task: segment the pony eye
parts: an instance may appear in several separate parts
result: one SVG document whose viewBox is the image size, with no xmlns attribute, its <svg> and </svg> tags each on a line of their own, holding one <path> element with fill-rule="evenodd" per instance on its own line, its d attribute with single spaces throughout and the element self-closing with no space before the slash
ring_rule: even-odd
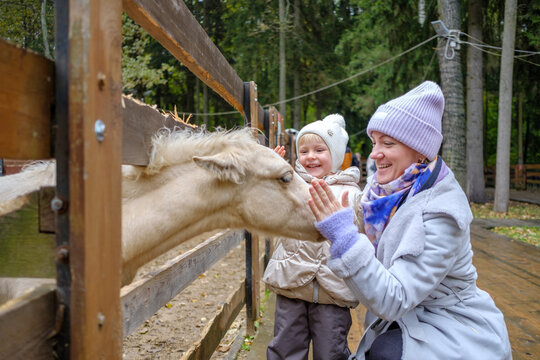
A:
<svg viewBox="0 0 540 360">
<path fill-rule="evenodd" d="M 288 172 L 279 179 L 282 183 L 287 183 L 291 182 L 293 177 L 292 173 Z"/>
</svg>

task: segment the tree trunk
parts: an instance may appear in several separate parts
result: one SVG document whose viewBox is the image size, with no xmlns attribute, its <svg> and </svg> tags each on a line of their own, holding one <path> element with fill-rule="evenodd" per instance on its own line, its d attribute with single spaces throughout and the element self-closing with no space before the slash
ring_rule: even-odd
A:
<svg viewBox="0 0 540 360">
<path fill-rule="evenodd" d="M 484 104 L 483 108 L 484 112 L 483 117 L 483 137 L 482 142 L 485 146 L 484 145 L 483 153 L 484 159 L 487 159 L 489 155 L 488 156 L 487 147 L 487 141 L 488 137 L 487 135 L 488 121 L 487 123 L 488 115 L 489 95 L 488 90 L 484 91 Z M 486 163 L 487 165 L 487 160 Z"/>
<path fill-rule="evenodd" d="M 419 0 L 418 5 L 418 10 L 419 22 L 423 27 L 425 20 L 425 0 Z"/>
<path fill-rule="evenodd" d="M 520 92 L 518 98 L 518 165 L 522 165 L 524 164 L 523 157 L 523 100 L 524 96 L 522 92 Z"/>
<path fill-rule="evenodd" d="M 518 166 L 516 170 L 518 173 L 516 177 L 518 180 L 516 184 L 516 188 L 522 190 L 526 189 L 526 179 L 525 182 L 523 177 L 524 173 L 524 169 L 523 164 L 524 164 L 523 157 L 523 98 L 524 96 L 521 90 L 518 97 Z"/>
<path fill-rule="evenodd" d="M 517 0 L 506 0 L 505 5 L 504 27 L 503 36 L 499 91 L 499 109 L 497 148 L 496 171 L 495 186 L 494 211 L 500 212 L 504 212 L 508 211 L 510 170 L 510 146 L 512 103 L 512 85 L 514 54 L 515 37 L 516 27 L 516 16 Z"/>
<path fill-rule="evenodd" d="M 42 0 L 41 15 L 41 19 L 42 33 L 44 48 L 44 54 L 48 59 L 52 59 L 51 53 L 50 52 L 49 45 L 47 37 L 48 34 L 46 22 L 46 0 Z"/>
<path fill-rule="evenodd" d="M 293 97 L 299 96 L 301 91 L 300 84 L 300 72 L 299 68 L 301 53 L 301 42 L 299 38 L 300 30 L 300 15 L 299 0 L 294 0 L 294 22 L 295 34 L 297 34 L 297 38 L 295 39 L 296 47 L 295 55 L 294 78 L 294 91 Z M 298 130 L 300 129 L 300 118 L 301 114 L 300 103 L 301 99 L 295 99 L 294 104 L 293 120 L 292 127 Z"/>
<path fill-rule="evenodd" d="M 299 130 L 300 128 L 301 106 L 300 99 L 298 99 L 294 101 L 294 103 L 293 124 L 292 125 L 293 128 Z M 294 95 L 295 97 L 300 95 L 300 74 L 298 69 L 295 69 L 294 74 Z"/>
<path fill-rule="evenodd" d="M 279 43 L 280 63 L 279 91 L 280 103 L 279 110 L 282 117 L 286 118 L 286 105 L 284 101 L 286 100 L 286 70 L 285 33 L 286 26 L 285 5 L 285 0 L 279 0 L 279 9 L 280 31 Z"/>
<path fill-rule="evenodd" d="M 475 47 L 469 46 L 467 49 L 467 152 L 467 194 L 470 201 L 477 203 L 485 203 L 486 199 L 483 169 L 484 162 L 483 153 L 483 80 L 482 75 L 483 71 L 482 52 Z M 469 0 L 469 7 L 468 31 L 471 36 L 481 43 L 482 39 L 482 0 Z"/>
<path fill-rule="evenodd" d="M 441 85 L 445 98 L 445 108 L 443 117 L 442 128 L 443 135 L 442 154 L 445 161 L 452 170 L 463 189 L 466 189 L 466 126 L 463 93 L 463 83 L 461 67 L 461 54 L 458 48 L 446 48 L 447 39 L 439 38 L 438 43 L 438 56 L 440 65 L 441 79 Z M 448 29 L 458 30 L 460 26 L 460 12 L 458 0 L 438 0 L 438 5 L 440 17 Z"/>
<path fill-rule="evenodd" d="M 525 132 L 524 149 L 523 155 L 524 163 L 527 163 L 528 155 L 528 151 L 531 135 L 531 116 L 529 115 L 526 119 L 526 128 Z"/>
</svg>

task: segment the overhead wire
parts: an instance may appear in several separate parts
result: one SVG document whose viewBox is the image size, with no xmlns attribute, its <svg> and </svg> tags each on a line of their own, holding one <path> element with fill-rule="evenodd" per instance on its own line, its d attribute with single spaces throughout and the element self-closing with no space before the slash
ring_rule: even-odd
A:
<svg viewBox="0 0 540 360">
<path fill-rule="evenodd" d="M 338 81 L 309 92 L 284 100 L 269 104 L 264 105 L 263 108 L 266 108 L 272 106 L 297 100 L 331 88 L 371 71 L 381 66 L 393 61 L 410 52 L 420 47 L 434 39 L 439 35 L 435 35 L 402 52 L 379 63 L 367 69 L 365 69 L 352 75 Z M 224 115 L 237 113 L 239 111 L 229 111 L 231 112 L 213 113 L 199 113 L 177 112 L 180 114 L 190 114 L 198 116 L 202 116 L 209 115 L 207 116 L 218 115 Z"/>
<path fill-rule="evenodd" d="M 262 107 L 267 107 L 281 104 L 296 100 L 328 89 L 341 84 L 354 78 L 364 74 L 373 70 L 381 66 L 393 61 L 406 54 L 420 47 L 434 39 L 438 37 L 438 35 L 435 35 L 406 50 L 371 67 L 363 70 L 350 76 L 338 81 L 320 88 L 301 95 L 296 96 L 288 99 L 265 105 Z"/>
<path fill-rule="evenodd" d="M 440 35 L 435 35 L 427 39 L 398 54 L 387 59 L 369 68 L 365 69 L 347 77 L 335 82 L 312 91 L 280 101 L 264 105 L 263 108 L 282 104 L 297 100 L 317 93 L 339 85 L 366 73 L 370 72 L 381 66 L 396 60 L 408 53 L 428 43 Z M 449 30 L 452 32 L 456 33 L 457 35 L 443 37 L 447 39 L 451 38 L 460 44 L 465 44 L 491 55 L 497 56 L 501 56 L 501 54 L 487 50 L 485 48 L 489 49 L 502 50 L 502 48 L 490 45 L 464 32 L 456 30 Z M 514 52 L 523 53 L 523 55 L 515 55 L 514 57 L 519 60 L 535 66 L 540 66 L 540 64 L 525 60 L 523 57 L 538 55 L 540 54 L 539 52 L 515 49 Z M 235 110 L 234 111 L 207 113 L 201 113 L 179 112 L 177 113 L 186 115 L 191 114 L 195 116 L 213 116 L 237 114 L 240 112 Z M 476 42 L 467 41 L 459 39 L 460 35 L 465 35 Z M 430 66 L 433 61 L 435 52 L 430 61 Z M 427 74 L 427 69 L 426 72 L 423 78 L 425 78 Z"/>
<path fill-rule="evenodd" d="M 503 55 L 502 54 L 484 49 L 485 46 L 483 47 L 473 43 L 467 42 L 461 42 L 465 44 L 466 44 L 483 52 L 491 55 L 500 57 Z M 520 61 L 530 64 L 534 66 L 540 66 L 540 64 L 527 60 L 522 57 L 527 56 L 532 56 L 536 55 L 540 53 L 529 53 L 531 54 L 521 55 L 514 55 L 514 58 Z M 495 47 L 490 47 L 493 48 L 498 49 Z"/>
<path fill-rule="evenodd" d="M 475 41 L 476 41 L 476 43 L 472 43 L 460 40 L 463 43 L 473 45 L 473 44 L 480 47 L 485 47 L 495 49 L 502 50 L 502 47 L 493 46 L 486 43 L 464 32 L 459 31 L 459 35 L 465 35 L 465 36 L 470 38 Z M 514 52 L 519 52 L 527 54 L 526 56 L 536 55 L 540 55 L 540 52 L 536 51 L 532 51 L 516 49 L 515 48 Z"/>
<path fill-rule="evenodd" d="M 457 36 L 453 38 L 459 43 L 465 44 L 477 49 L 488 54 L 496 56 L 502 56 L 502 54 L 495 52 L 487 50 L 486 49 L 498 50 L 502 51 L 502 47 L 493 46 L 486 43 L 464 32 L 458 31 Z M 524 50 L 514 49 L 514 53 L 523 53 L 523 55 L 514 55 L 514 58 L 534 66 L 540 66 L 540 64 L 525 59 L 523 58 L 536 55 L 540 55 L 540 52 Z M 475 41 L 475 42 L 466 41 L 459 39 L 460 35 L 463 35 Z"/>
</svg>

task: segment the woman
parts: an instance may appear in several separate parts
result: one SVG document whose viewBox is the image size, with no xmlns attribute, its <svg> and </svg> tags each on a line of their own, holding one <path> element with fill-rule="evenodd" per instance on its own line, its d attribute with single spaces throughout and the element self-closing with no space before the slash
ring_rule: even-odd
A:
<svg viewBox="0 0 540 360">
<path fill-rule="evenodd" d="M 437 154 L 442 141 L 441 123 L 444 106 L 444 97 L 439 87 L 433 82 L 424 82 L 413 90 L 379 107 L 368 124 L 367 132 L 373 142 L 373 149 L 370 155 L 377 165 L 377 172 L 368 181 L 361 200 L 366 235 L 358 233 L 352 221 L 353 213 L 344 195 L 340 203 L 322 180 L 312 181 L 310 206 L 317 220 L 316 226 L 325 238 L 332 242 L 330 268 L 343 279 L 367 309 L 364 334 L 357 351 L 350 359 L 511 359 L 511 349 L 503 316 L 489 295 L 476 287 L 477 272 L 473 265 L 469 229 L 472 217 L 467 199 L 451 171 Z"/>
</svg>

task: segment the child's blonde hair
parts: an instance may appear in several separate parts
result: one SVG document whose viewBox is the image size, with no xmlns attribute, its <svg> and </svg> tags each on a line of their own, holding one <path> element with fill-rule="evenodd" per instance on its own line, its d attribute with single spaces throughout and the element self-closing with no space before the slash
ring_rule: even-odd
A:
<svg viewBox="0 0 540 360">
<path fill-rule="evenodd" d="M 298 140 L 298 147 L 299 147 L 305 144 L 310 144 L 315 142 L 322 141 L 324 142 L 324 139 L 318 135 L 313 133 L 305 133 L 307 134 L 303 134 Z"/>
</svg>

